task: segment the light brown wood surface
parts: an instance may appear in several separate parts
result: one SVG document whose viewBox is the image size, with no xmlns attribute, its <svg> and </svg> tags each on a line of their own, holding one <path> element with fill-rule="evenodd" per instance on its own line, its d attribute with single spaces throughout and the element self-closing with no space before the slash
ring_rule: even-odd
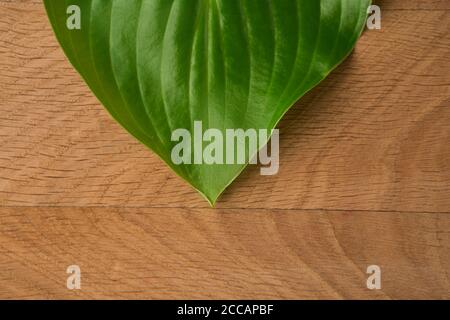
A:
<svg viewBox="0 0 450 320">
<path fill-rule="evenodd" d="M 382 298 L 450 299 L 450 0 L 379 1 L 383 16 L 381 31 L 366 31 L 349 59 L 319 86 L 298 102 L 281 123 L 281 169 L 277 176 L 260 176 L 258 167 L 249 167 L 225 193 L 214 210 L 200 196 L 176 176 L 154 155 L 125 132 L 112 120 L 66 60 L 53 35 L 41 2 L 34 0 L 0 0 L 0 298 Z M 73 264 L 80 265 L 82 273 L 82 290 L 72 292 L 66 288 L 66 267 Z M 367 290 L 366 267 L 378 264 L 382 270 L 382 290 Z"/>
</svg>

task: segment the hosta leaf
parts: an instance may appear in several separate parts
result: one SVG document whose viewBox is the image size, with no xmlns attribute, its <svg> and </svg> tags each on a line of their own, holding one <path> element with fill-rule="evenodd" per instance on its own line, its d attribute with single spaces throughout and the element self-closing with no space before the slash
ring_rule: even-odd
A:
<svg viewBox="0 0 450 320">
<path fill-rule="evenodd" d="M 216 128 L 225 134 L 225 129 L 273 129 L 286 111 L 303 95 L 321 81 L 349 54 L 362 30 L 370 0 L 66 0 L 44 0 L 53 27 L 59 41 L 69 59 L 101 102 L 115 119 L 135 137 L 154 151 L 178 174 L 204 195 L 212 204 L 244 168 L 246 164 L 175 164 L 170 157 L 176 143 L 171 140 L 172 131 L 182 127 L 193 133 L 194 121 L 202 121 L 203 129 Z M 67 9 L 74 4 L 80 8 L 80 29 L 68 28 L 67 20 L 75 12 Z M 246 154 L 246 161 L 252 155 Z"/>
</svg>

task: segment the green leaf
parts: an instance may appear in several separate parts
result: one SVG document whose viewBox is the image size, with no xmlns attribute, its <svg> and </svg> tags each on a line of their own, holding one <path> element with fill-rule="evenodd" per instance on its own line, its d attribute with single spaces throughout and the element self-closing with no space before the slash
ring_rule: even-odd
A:
<svg viewBox="0 0 450 320">
<path fill-rule="evenodd" d="M 225 129 L 273 129 L 288 109 L 301 97 L 320 82 L 350 53 L 363 29 L 370 0 L 66 0 L 44 0 L 56 36 L 70 61 L 114 119 L 135 137 L 159 155 L 178 175 L 186 180 L 213 204 L 228 185 L 240 174 L 247 164 L 175 164 L 171 158 L 171 152 L 178 142 L 171 141 L 172 131 L 183 127 L 193 134 L 194 121 L 202 121 L 203 129 L 217 128 L 225 135 Z M 68 28 L 67 19 L 74 19 L 73 12 L 67 9 L 73 4 L 80 8 L 81 29 Z M 249 151 L 245 157 L 247 163 L 251 155 Z"/>
</svg>

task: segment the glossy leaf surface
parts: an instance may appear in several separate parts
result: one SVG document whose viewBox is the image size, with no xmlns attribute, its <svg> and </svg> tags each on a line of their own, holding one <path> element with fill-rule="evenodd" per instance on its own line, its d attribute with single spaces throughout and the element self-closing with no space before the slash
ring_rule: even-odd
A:
<svg viewBox="0 0 450 320">
<path fill-rule="evenodd" d="M 213 204 L 222 192 L 245 168 L 245 164 L 174 164 L 170 154 L 177 143 L 170 140 L 174 129 L 184 128 L 193 133 L 194 121 L 202 121 L 203 130 L 213 128 L 221 130 L 225 136 L 225 129 L 273 129 L 284 114 L 296 101 L 328 75 L 352 50 L 363 28 L 370 0 L 69 0 L 45 0 L 45 6 L 57 38 L 71 62 L 107 110 L 125 129 L 159 155 L 172 169 L 206 197 Z M 73 4 L 80 8 L 80 29 L 68 29 L 68 19 L 74 17 Z"/>
</svg>

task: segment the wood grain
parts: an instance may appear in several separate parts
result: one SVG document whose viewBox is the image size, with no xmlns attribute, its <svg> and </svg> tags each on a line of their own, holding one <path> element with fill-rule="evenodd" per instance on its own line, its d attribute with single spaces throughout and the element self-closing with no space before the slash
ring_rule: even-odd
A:
<svg viewBox="0 0 450 320">
<path fill-rule="evenodd" d="M 450 108 L 450 81 L 448 77 L 450 50 L 450 11 L 389 10 L 383 13 L 383 31 L 369 31 L 365 33 L 353 55 L 321 85 L 297 103 L 281 124 L 281 170 L 277 176 L 261 177 L 257 168 L 251 166 L 224 195 L 217 206 L 224 208 L 267 208 L 393 210 L 448 212 L 450 207 Z M 8 4 L 2 16 L 2 27 L 8 30 L 2 34 L 1 75 L 0 162 L 1 174 L 0 205 L 139 206 L 172 206 L 207 207 L 206 202 L 190 187 L 173 174 L 159 159 L 120 128 L 102 108 L 65 59 L 52 34 L 41 4 L 12 6 Z"/>
<path fill-rule="evenodd" d="M 258 167 L 249 167 L 225 193 L 214 210 L 194 191 L 170 171 L 159 159 L 120 128 L 103 109 L 65 58 L 55 39 L 40 0 L 0 1 L 0 298 L 423 298 L 450 298 L 449 270 L 450 266 L 450 97 L 450 2 L 446 0 L 420 1 L 378 0 L 383 12 L 382 31 L 365 31 L 351 57 L 325 81 L 296 104 L 281 123 L 281 169 L 277 176 L 260 176 Z M 370 291 L 365 287 L 367 265 L 379 264 L 383 271 L 383 286 L 381 291 Z M 78 263 L 82 269 L 82 291 L 69 291 L 66 287 L 66 267 Z"/>
<path fill-rule="evenodd" d="M 7 298 L 21 297 L 72 298 L 237 298 L 241 299 L 262 298 L 268 299 L 281 298 L 297 299 L 304 298 L 450 298 L 448 290 L 450 221 L 445 214 L 336 212 L 289 210 L 245 210 L 225 209 L 214 211 L 203 209 L 158 209 L 52 208 L 9 208 L 0 210 L 0 284 L 0 296 Z M 366 267 L 374 263 L 382 268 L 382 291 L 369 291 L 366 286 Z M 82 290 L 73 292 L 66 289 L 66 267 L 73 264 L 79 265 L 82 273 Z"/>
</svg>

